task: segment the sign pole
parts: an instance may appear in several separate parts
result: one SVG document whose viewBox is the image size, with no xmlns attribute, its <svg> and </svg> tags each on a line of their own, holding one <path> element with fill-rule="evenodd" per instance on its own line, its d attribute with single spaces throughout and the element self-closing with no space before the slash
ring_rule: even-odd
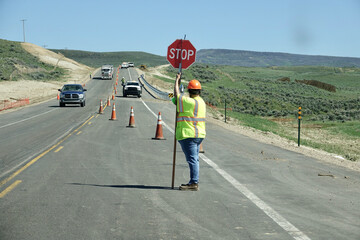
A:
<svg viewBox="0 0 360 240">
<path fill-rule="evenodd" d="M 178 116 L 177 107 L 176 105 L 175 124 L 175 130 L 174 139 L 173 156 L 173 162 L 172 175 L 172 179 L 171 188 L 174 189 L 175 170 L 176 162 L 176 149 L 177 147 L 176 136 L 177 120 Z M 179 69 L 180 79 L 179 86 L 180 86 L 182 70 L 182 58 L 180 58 Z M 182 39 L 181 42 L 181 49 L 180 53 L 182 50 Z M 186 36 L 185 34 L 184 39 L 185 41 Z"/>
</svg>

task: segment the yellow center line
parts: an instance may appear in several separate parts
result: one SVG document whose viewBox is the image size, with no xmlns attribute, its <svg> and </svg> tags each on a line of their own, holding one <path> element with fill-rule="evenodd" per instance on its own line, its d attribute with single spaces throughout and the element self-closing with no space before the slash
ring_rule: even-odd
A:
<svg viewBox="0 0 360 240">
<path fill-rule="evenodd" d="M 78 135 L 82 133 L 82 131 L 80 131 L 75 135 Z"/>
<path fill-rule="evenodd" d="M 42 153 L 30 161 L 25 165 L 15 172 L 12 175 L 5 179 L 0 182 L 0 187 L 2 186 L 14 178 L 19 174 L 37 161 L 45 155 L 51 151 L 62 143 L 72 135 L 72 132 L 62 139 L 57 143 Z M 79 130 L 81 128 L 95 116 L 92 116 L 81 125 L 80 127 L 73 131 L 75 132 Z"/>
<path fill-rule="evenodd" d="M 19 184 L 23 181 L 20 180 L 18 180 L 13 183 L 7 188 L 2 192 L 0 194 L 0 198 L 2 198 L 8 193 L 12 190 Z"/>
<path fill-rule="evenodd" d="M 56 153 L 60 151 L 63 147 L 64 146 L 60 146 L 59 148 L 54 151 Z"/>
</svg>

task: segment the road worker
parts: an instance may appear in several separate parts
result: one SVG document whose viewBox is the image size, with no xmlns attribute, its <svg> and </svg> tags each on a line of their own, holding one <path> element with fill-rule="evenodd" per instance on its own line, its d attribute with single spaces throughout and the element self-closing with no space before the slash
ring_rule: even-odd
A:
<svg viewBox="0 0 360 240">
<path fill-rule="evenodd" d="M 122 86 L 126 85 L 125 84 L 125 78 L 123 76 L 121 80 Z"/>
<path fill-rule="evenodd" d="M 200 145 L 206 135 L 205 126 L 206 105 L 202 98 L 200 97 L 201 85 L 199 81 L 194 79 L 190 81 L 187 88 L 189 93 L 190 98 L 183 95 L 185 94 L 180 94 L 179 86 L 181 77 L 181 72 L 176 77 L 174 92 L 174 98 L 173 102 L 177 104 L 177 115 L 176 138 L 180 144 L 184 153 L 190 169 L 190 179 L 188 183 L 180 185 L 179 190 L 186 190 L 197 191 L 199 182 L 199 153 Z"/>
</svg>

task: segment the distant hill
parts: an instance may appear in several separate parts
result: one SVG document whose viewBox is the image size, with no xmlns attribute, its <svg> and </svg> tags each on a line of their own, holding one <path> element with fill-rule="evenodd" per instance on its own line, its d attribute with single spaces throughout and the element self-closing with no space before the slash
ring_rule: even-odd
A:
<svg viewBox="0 0 360 240">
<path fill-rule="evenodd" d="M 123 62 L 134 62 L 135 66 L 139 66 L 143 64 L 150 66 L 154 66 L 166 64 L 168 63 L 165 57 L 147 53 L 143 52 L 130 51 L 116 52 L 94 52 L 74 50 L 68 50 L 50 49 L 57 53 L 59 52 L 66 57 L 91 67 L 99 67 L 105 64 L 111 64 L 115 66 L 119 66 Z"/>
<path fill-rule="evenodd" d="M 257 67 L 280 66 L 317 66 L 340 67 L 360 67 L 360 58 L 326 56 L 305 55 L 284 53 L 268 52 L 263 52 L 236 50 L 217 49 L 202 49 L 197 51 L 196 62 L 199 63 L 219 65 L 229 65 L 234 66 Z M 94 52 L 74 50 L 65 50 L 51 49 L 52 51 L 62 53 L 64 56 L 91 67 L 99 67 L 104 64 L 112 64 L 116 67 L 123 62 L 134 62 L 136 67 L 142 64 L 149 66 L 156 66 L 166 64 L 168 64 L 166 57 L 147 53 L 145 52 L 128 51 L 118 52 Z"/>
<path fill-rule="evenodd" d="M 247 51 L 237 50 L 215 49 L 200 49 L 196 55 L 196 61 L 199 63 L 222 65 L 242 66 L 249 67 L 285 66 L 318 66 L 341 67 L 360 67 L 360 58 L 342 57 L 324 56 L 306 55 L 282 53 L 270 52 L 263 52 Z"/>
</svg>

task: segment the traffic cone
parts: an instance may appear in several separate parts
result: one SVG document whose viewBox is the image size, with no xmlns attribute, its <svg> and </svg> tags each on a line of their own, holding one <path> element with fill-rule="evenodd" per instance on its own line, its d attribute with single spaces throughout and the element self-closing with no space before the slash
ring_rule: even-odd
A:
<svg viewBox="0 0 360 240">
<path fill-rule="evenodd" d="M 129 127 L 134 128 L 135 126 L 134 111 L 132 106 L 131 105 L 130 116 L 129 121 L 129 125 L 126 127 Z"/>
<path fill-rule="evenodd" d="M 103 114 L 103 104 L 101 99 L 100 101 L 99 114 Z"/>
<path fill-rule="evenodd" d="M 110 101 L 110 97 L 108 97 L 107 106 L 110 106 L 111 105 Z"/>
<path fill-rule="evenodd" d="M 61 99 L 60 98 L 59 92 L 57 95 L 57 100 Z"/>
<path fill-rule="evenodd" d="M 111 119 L 108 120 L 116 120 L 116 116 L 115 103 L 113 103 L 113 107 L 112 112 Z"/>
<path fill-rule="evenodd" d="M 154 140 L 165 140 L 165 138 L 163 136 L 162 123 L 161 114 L 159 111 L 158 118 L 156 132 L 155 138 L 151 138 Z"/>
<path fill-rule="evenodd" d="M 205 151 L 203 149 L 202 142 L 200 145 L 199 153 L 205 153 Z"/>
<path fill-rule="evenodd" d="M 115 98 L 114 94 L 112 94 L 112 100 L 116 99 Z"/>
</svg>

